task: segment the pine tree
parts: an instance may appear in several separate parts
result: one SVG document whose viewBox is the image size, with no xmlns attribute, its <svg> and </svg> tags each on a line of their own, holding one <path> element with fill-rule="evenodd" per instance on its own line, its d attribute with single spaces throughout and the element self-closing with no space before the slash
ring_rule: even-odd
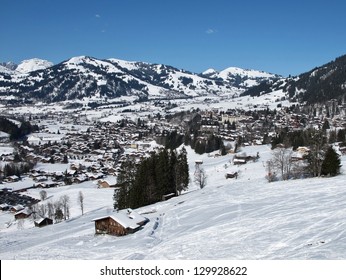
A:
<svg viewBox="0 0 346 280">
<path fill-rule="evenodd" d="M 325 157 L 322 164 L 321 173 L 323 175 L 335 176 L 339 174 L 341 165 L 340 157 L 336 152 L 332 146 L 330 146 L 326 152 Z"/>
<path fill-rule="evenodd" d="M 174 182 L 170 182 L 170 176 L 171 172 L 170 167 L 170 161 L 168 151 L 167 149 L 164 149 L 159 152 L 158 157 L 158 163 L 156 166 L 156 175 L 159 192 L 162 195 L 171 193 L 174 188 L 175 188 L 174 183 Z M 172 188 L 172 183 L 173 183 L 173 187 Z"/>
<path fill-rule="evenodd" d="M 169 193 L 176 193 L 176 175 L 175 171 L 177 167 L 178 163 L 177 155 L 175 150 L 171 150 L 170 152 L 169 165 L 170 173 L 169 171 L 170 189 L 173 190 Z"/>
<path fill-rule="evenodd" d="M 189 168 L 187 160 L 187 152 L 185 148 L 186 147 L 183 147 L 178 155 L 177 164 L 175 168 L 176 182 L 176 192 L 178 196 L 182 191 L 183 191 L 188 189 L 189 179 Z"/>
<path fill-rule="evenodd" d="M 346 138 L 346 130 L 344 129 L 340 129 L 339 131 L 338 129 L 337 137 L 337 141 L 340 142 L 345 142 Z"/>
<path fill-rule="evenodd" d="M 326 118 L 322 126 L 322 130 L 327 131 L 325 130 L 330 129 L 330 125 L 328 120 Z"/>
</svg>

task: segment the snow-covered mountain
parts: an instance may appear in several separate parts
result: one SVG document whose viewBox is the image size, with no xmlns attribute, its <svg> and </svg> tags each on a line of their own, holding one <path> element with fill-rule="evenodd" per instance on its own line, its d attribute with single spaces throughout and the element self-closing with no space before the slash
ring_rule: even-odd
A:
<svg viewBox="0 0 346 280">
<path fill-rule="evenodd" d="M 17 66 L 18 68 L 18 65 L 12 62 L 4 62 L 0 63 L 0 70 L 3 67 L 8 69 L 9 70 L 13 71 L 16 70 Z"/>
<path fill-rule="evenodd" d="M 10 69 L 7 67 L 1 64 L 0 67 L 0 74 L 2 74 L 11 75 L 15 73 L 15 71 Z"/>
<path fill-rule="evenodd" d="M 17 66 L 15 70 L 18 72 L 23 73 L 27 73 L 39 70 L 42 70 L 50 67 L 53 66 L 53 63 L 46 60 L 39 59 L 37 58 L 32 58 L 34 59 L 24 60 Z"/>
<path fill-rule="evenodd" d="M 208 69 L 201 74 L 210 78 L 217 79 L 221 79 L 234 86 L 246 89 L 253 86 L 259 85 L 261 82 L 279 78 L 280 76 L 261 71 L 253 70 L 249 70 L 236 67 L 230 67 L 219 72 L 214 69 Z"/>
<path fill-rule="evenodd" d="M 133 62 L 116 59 L 109 59 L 103 60 L 86 56 L 72 58 L 54 66 L 47 61 L 36 59 L 24 61 L 16 68 L 16 72 L 0 72 L 0 95 L 11 95 L 15 97 L 48 102 L 81 99 L 85 97 L 102 98 L 116 98 L 122 96 L 135 96 L 141 100 L 162 98 L 166 99 L 181 98 L 187 98 L 210 95 L 217 96 L 231 96 L 238 95 L 248 88 L 265 80 L 277 79 L 276 75 L 258 71 L 235 68 L 231 68 L 218 72 L 198 74 L 161 64 L 153 64 L 142 62 Z"/>
</svg>

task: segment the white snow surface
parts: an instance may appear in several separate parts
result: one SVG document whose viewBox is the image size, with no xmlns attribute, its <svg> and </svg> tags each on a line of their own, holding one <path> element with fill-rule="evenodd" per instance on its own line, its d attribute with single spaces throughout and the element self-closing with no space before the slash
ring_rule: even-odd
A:
<svg viewBox="0 0 346 280">
<path fill-rule="evenodd" d="M 27 73 L 48 68 L 54 65 L 53 64 L 53 63 L 46 60 L 41 59 L 37 58 L 33 58 L 33 59 L 24 60 L 20 63 L 16 69 L 17 72 L 23 73 Z"/>
<path fill-rule="evenodd" d="M 330 178 L 317 178 L 283 181 L 268 183 L 265 178 L 264 162 L 271 157 L 270 146 L 251 146 L 242 149 L 249 155 L 255 155 L 259 151 L 260 158 L 258 162 L 235 167 L 229 162 L 233 156 L 214 157 L 206 155 L 197 155 L 187 146 L 191 178 L 193 178 L 195 159 L 204 160 L 202 165 L 208 176 L 207 186 L 203 189 L 199 189 L 192 180 L 188 191 L 178 197 L 134 210 L 151 221 L 136 233 L 121 237 L 105 235 L 95 235 L 93 219 L 113 214 L 112 189 L 97 189 L 93 182 L 85 182 L 81 184 L 49 189 L 47 191 L 49 199 L 55 202 L 63 193 L 71 197 L 71 219 L 63 222 L 42 228 L 34 228 L 30 220 L 26 220 L 24 225 L 18 226 L 9 213 L 0 213 L 0 259 L 145 259 L 149 260 L 162 259 L 248 259 L 346 259 L 346 201 L 345 174 Z M 82 216 L 77 200 L 79 190 L 84 193 L 84 215 Z M 238 179 L 225 179 L 225 173 L 239 171 Z M 27 192 L 34 197 L 39 197 L 39 189 L 32 189 Z M 345 165 L 346 160 L 344 156 L 341 162 Z"/>
</svg>

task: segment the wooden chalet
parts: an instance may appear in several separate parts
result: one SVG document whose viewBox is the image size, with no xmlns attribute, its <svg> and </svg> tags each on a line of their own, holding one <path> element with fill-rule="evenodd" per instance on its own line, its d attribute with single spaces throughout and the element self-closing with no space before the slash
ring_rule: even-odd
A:
<svg viewBox="0 0 346 280">
<path fill-rule="evenodd" d="M 142 216 L 131 209 L 125 209 L 108 216 L 101 217 L 93 220 L 95 223 L 95 234 L 108 234 L 112 235 L 121 236 L 133 233 L 137 231 L 144 225 L 148 222 L 148 219 Z"/>
<path fill-rule="evenodd" d="M 17 182 L 21 179 L 17 176 L 15 175 L 10 176 L 6 177 L 4 181 L 11 182 Z"/>
<path fill-rule="evenodd" d="M 257 156 L 248 156 L 245 154 L 237 154 L 234 156 L 233 163 L 236 165 L 245 164 L 249 161 L 255 161 L 259 158 L 259 154 L 257 152 Z"/>
<path fill-rule="evenodd" d="M 98 188 L 111 188 L 116 186 L 116 182 L 117 183 L 115 178 L 106 178 L 108 179 L 104 179 L 98 180 L 97 186 L 98 184 Z"/>
<path fill-rule="evenodd" d="M 10 205 L 6 204 L 8 203 L 2 203 L 4 204 L 0 204 L 0 210 L 3 211 L 8 211 L 10 209 Z"/>
<path fill-rule="evenodd" d="M 42 227 L 53 224 L 53 220 L 47 217 L 43 217 L 45 218 L 42 218 L 38 220 L 34 221 L 35 227 Z"/>
<path fill-rule="evenodd" d="M 15 214 L 14 216 L 16 220 L 20 219 L 24 219 L 30 217 L 32 213 L 32 211 L 31 211 L 27 208 L 24 209 L 16 213 Z"/>
<path fill-rule="evenodd" d="M 236 180 L 238 176 L 238 172 L 230 172 L 232 173 L 228 173 L 225 175 L 226 179 L 231 178 L 236 178 Z"/>
<path fill-rule="evenodd" d="M 18 205 L 12 206 L 10 208 L 10 212 L 14 213 L 18 213 L 18 212 L 23 210 L 24 208 L 25 207 L 19 204 Z"/>
</svg>

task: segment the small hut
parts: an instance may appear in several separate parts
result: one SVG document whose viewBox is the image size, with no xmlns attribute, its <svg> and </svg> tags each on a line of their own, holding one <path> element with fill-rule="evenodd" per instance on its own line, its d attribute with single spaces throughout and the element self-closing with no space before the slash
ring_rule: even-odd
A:
<svg viewBox="0 0 346 280">
<path fill-rule="evenodd" d="M 38 220 L 34 221 L 35 227 L 42 227 L 53 224 L 53 220 L 47 217 L 43 217 L 45 218 L 42 218 Z"/>
</svg>

